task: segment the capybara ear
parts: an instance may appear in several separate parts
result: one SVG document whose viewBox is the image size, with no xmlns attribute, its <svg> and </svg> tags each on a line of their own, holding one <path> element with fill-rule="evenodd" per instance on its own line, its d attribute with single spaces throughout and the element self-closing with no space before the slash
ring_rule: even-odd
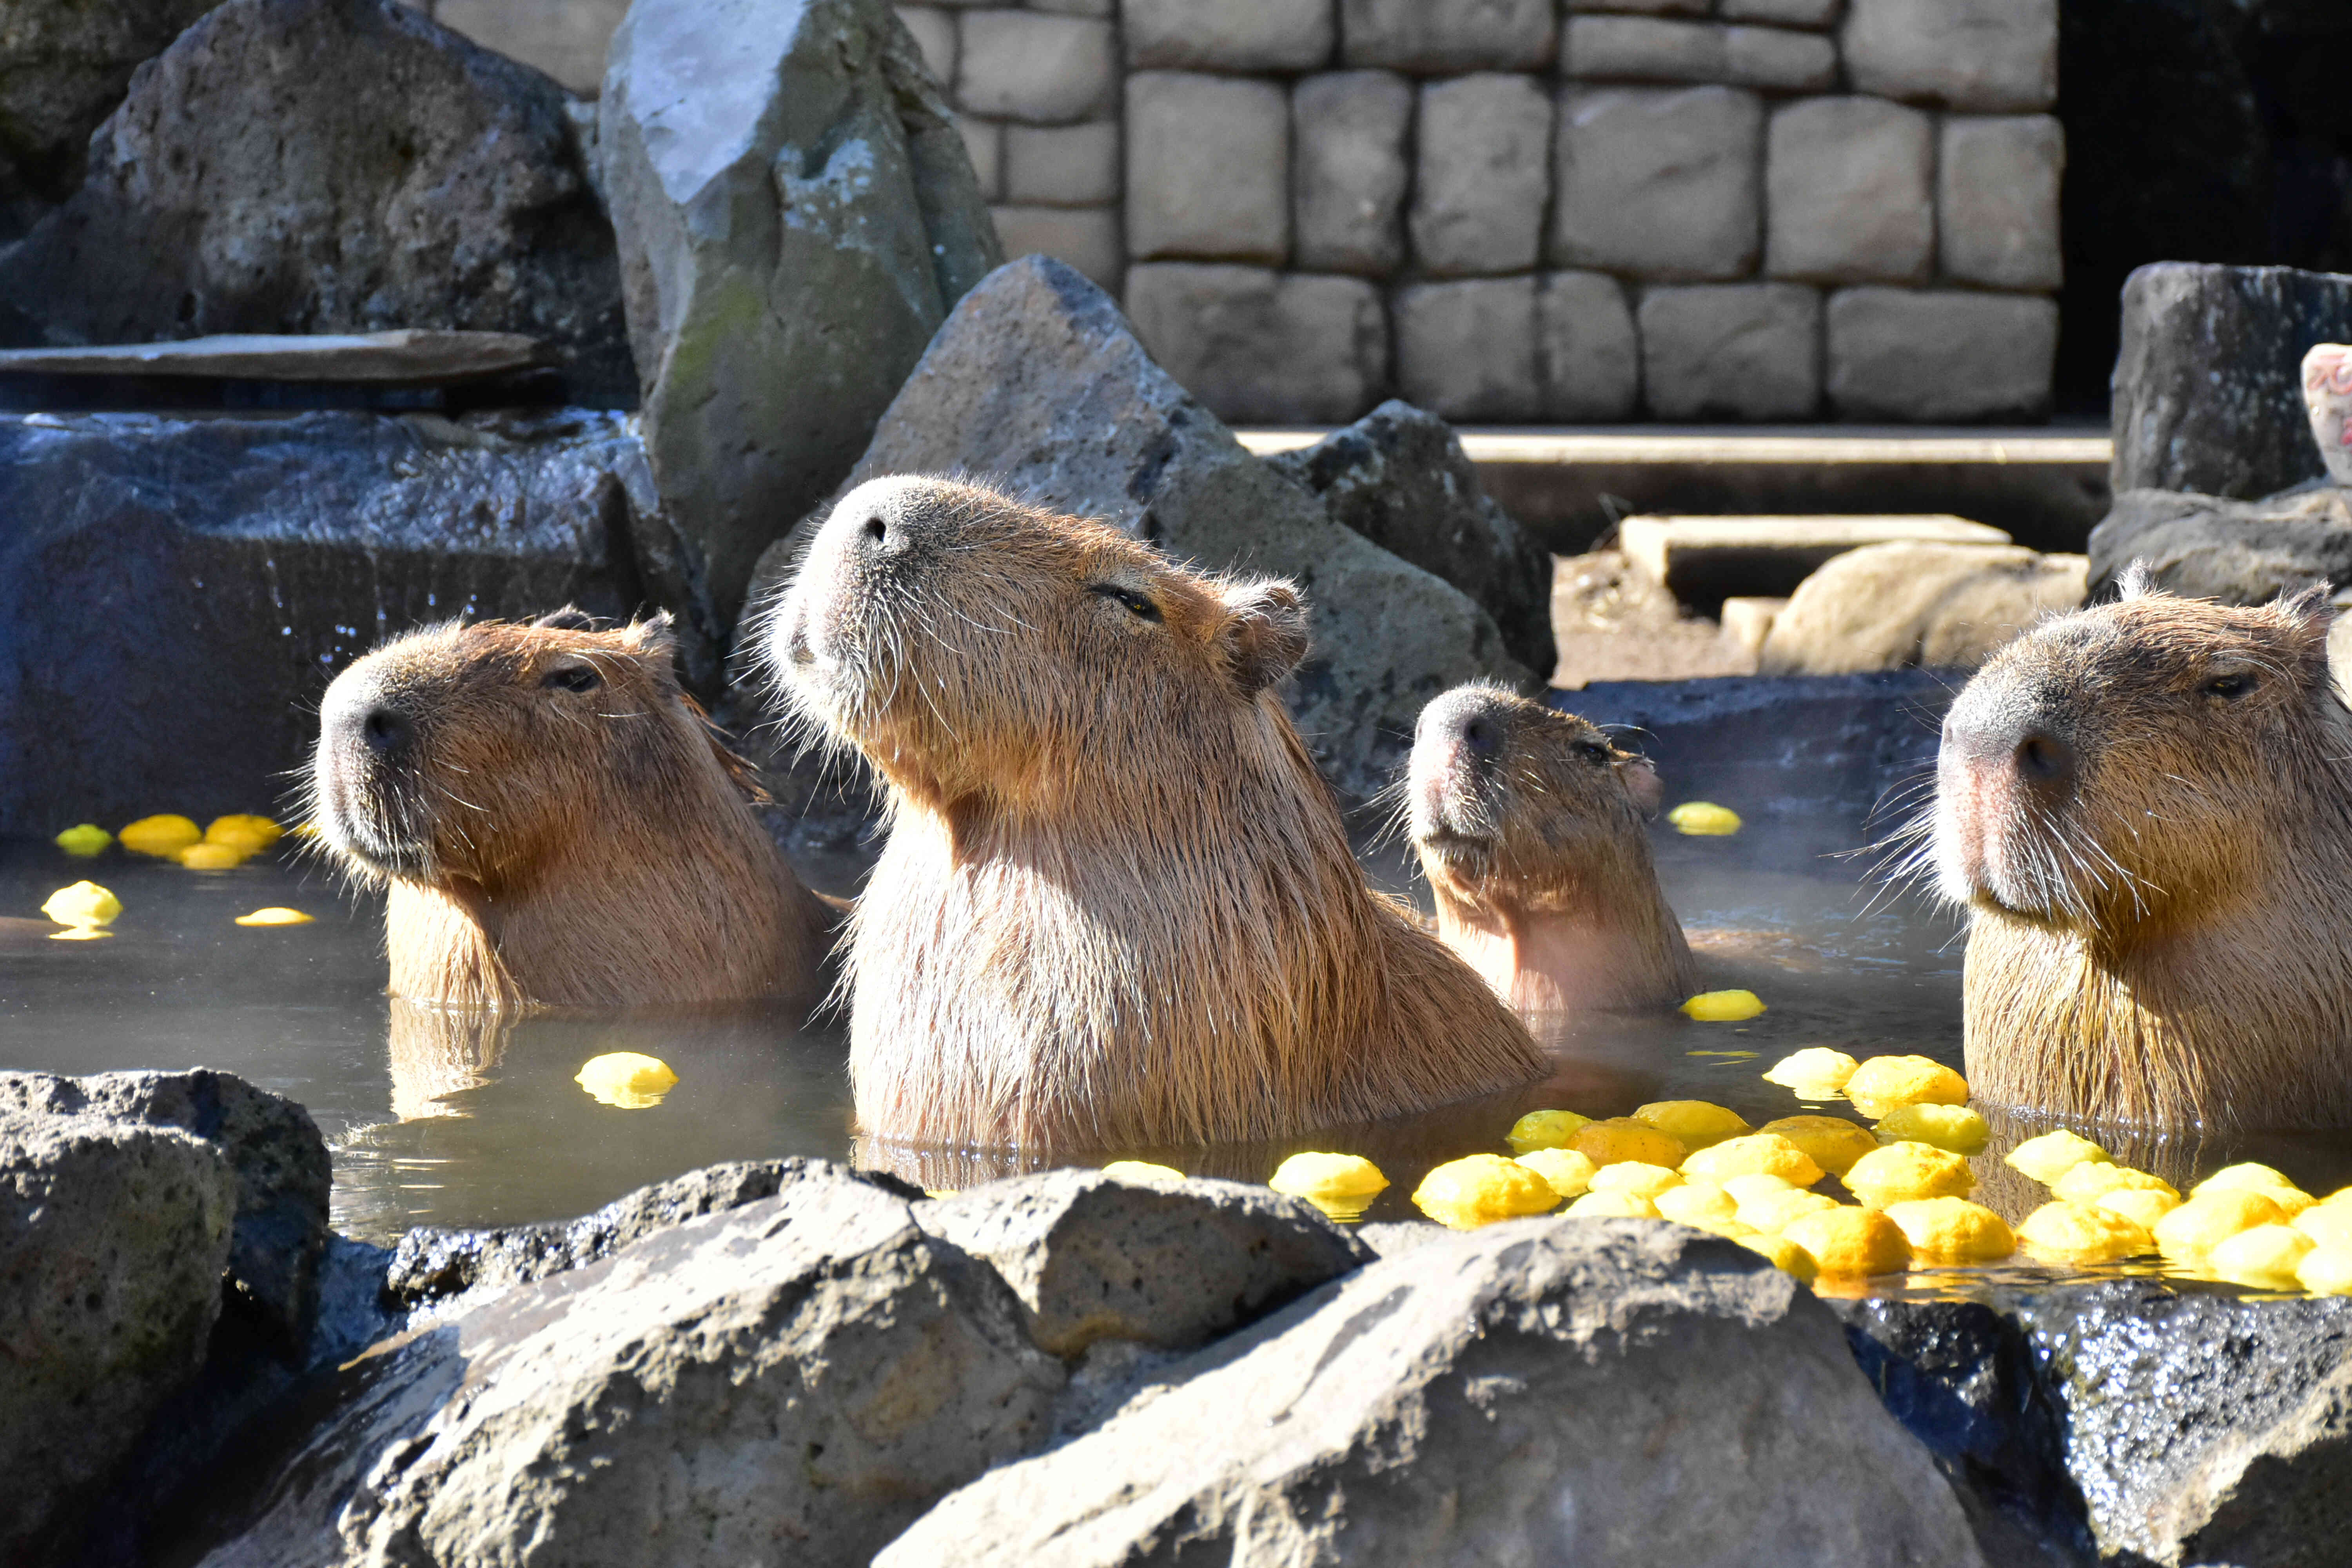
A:
<svg viewBox="0 0 2352 1568">
<path fill-rule="evenodd" d="M 586 631 L 594 631 L 597 626 L 597 618 L 575 605 L 568 605 L 539 617 L 530 624 L 539 628 Z"/>
<path fill-rule="evenodd" d="M 1215 641 L 1242 695 L 1250 698 L 1286 679 L 1308 650 L 1308 612 L 1294 584 L 1279 578 L 1229 584 L 1223 594 L 1229 616 L 1217 631 Z"/>
<path fill-rule="evenodd" d="M 673 616 L 665 609 L 643 620 L 632 622 L 619 633 L 624 647 L 639 654 L 658 656 L 666 659 L 674 657 L 677 642 Z"/>
<path fill-rule="evenodd" d="M 2117 598 L 2126 601 L 2155 595 L 2160 593 L 2155 582 L 2152 567 L 2144 558 L 2134 558 L 2116 579 Z"/>
</svg>

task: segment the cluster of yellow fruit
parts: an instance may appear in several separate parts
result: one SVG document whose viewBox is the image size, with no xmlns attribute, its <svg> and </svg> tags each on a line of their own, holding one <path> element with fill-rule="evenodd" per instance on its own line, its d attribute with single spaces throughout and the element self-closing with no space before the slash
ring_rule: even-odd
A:
<svg viewBox="0 0 2352 1568">
<path fill-rule="evenodd" d="M 2225 1166 L 2195 1185 L 2185 1199 L 2173 1186 L 2151 1173 L 2119 1165 L 2097 1143 L 2061 1130 L 2025 1142 L 2006 1155 L 2006 1163 L 2051 1188 L 2053 1199 L 2034 1211 L 2019 1227 L 2019 1237 L 2031 1255 L 2049 1261 L 2084 1265 L 2158 1254 L 2184 1273 L 2265 1289 L 2352 1295 L 2352 1186 L 2317 1200 L 2270 1166 L 2249 1163 Z"/>
<path fill-rule="evenodd" d="M 202 830 L 187 816 L 166 814 L 143 818 L 122 828 L 116 837 L 125 849 L 204 870 L 229 869 L 275 845 L 286 831 L 270 817 L 253 814 L 234 814 L 218 817 Z M 91 856 L 106 847 L 105 831 L 86 824 L 58 835 L 57 842 L 70 854 Z"/>
</svg>

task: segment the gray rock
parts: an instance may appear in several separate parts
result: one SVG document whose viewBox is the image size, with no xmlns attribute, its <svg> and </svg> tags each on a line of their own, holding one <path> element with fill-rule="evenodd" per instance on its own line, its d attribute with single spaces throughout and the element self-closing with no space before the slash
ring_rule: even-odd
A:
<svg viewBox="0 0 2352 1568">
<path fill-rule="evenodd" d="M 1551 0 L 1339 0 L 1341 60 L 1349 66 L 1389 68 L 1419 74 L 1445 74 L 1479 69 L 1542 69 L 1553 61 L 1558 30 Z"/>
<path fill-rule="evenodd" d="M 958 129 L 964 142 L 976 183 L 983 198 L 992 200 L 1002 196 L 1002 164 L 1004 125 L 968 115 L 958 115 Z"/>
<path fill-rule="evenodd" d="M 1391 399 L 1352 425 L 1307 447 L 1269 458 L 1271 466 L 1320 495 L 1334 519 L 1393 553 L 1452 584 L 1494 616 L 1512 657 L 1532 670 L 1549 671 L 1557 662 L 1551 623 L 1552 559 L 1483 490 L 1475 468 L 1448 424 L 1407 403 Z"/>
<path fill-rule="evenodd" d="M 1643 349 L 1643 401 L 1654 416 L 1685 420 L 1723 417 L 1754 420 L 1792 420 L 1811 417 L 1821 399 L 1820 296 L 1812 289 L 1789 283 L 1653 288 L 1643 292 L 1637 314 Z"/>
<path fill-rule="evenodd" d="M 1403 261 L 1402 215 L 1411 176 L 1405 150 L 1414 103 L 1413 89 L 1391 71 L 1335 71 L 1298 81 L 1291 94 L 1295 260 L 1300 269 L 1387 276 Z"/>
<path fill-rule="evenodd" d="M 328 1206 L 332 1171 L 323 1139 L 304 1107 L 225 1073 L 197 1069 L 180 1073 L 125 1072 L 71 1078 L 44 1073 L 0 1072 L 0 1116 L 75 1116 L 181 1131 L 215 1146 L 235 1172 L 234 1215 L 226 1268 L 230 1285 L 289 1348 L 305 1344 L 315 1314 L 319 1265 L 329 1243 Z"/>
<path fill-rule="evenodd" d="M 956 101 L 973 112 L 1041 123 L 1062 123 L 1096 118 L 1115 106 L 1118 79 L 1114 28 L 1108 21 L 1004 8 L 969 10 L 961 18 Z"/>
<path fill-rule="evenodd" d="M 1541 407 L 1536 318 L 1538 279 L 1529 273 L 1514 278 L 1478 279 L 1410 284 L 1397 290 L 1391 300 L 1396 335 L 1396 385 L 1405 398 L 1454 420 L 1528 421 L 1537 417 Z"/>
<path fill-rule="evenodd" d="M 942 1493 L 1044 1440 L 1065 1372 L 1020 1335 L 1018 1303 L 994 1272 L 921 1230 L 907 1203 L 840 1172 L 811 1169 L 771 1198 L 663 1229 L 593 1264 L 503 1292 L 441 1324 L 380 1345 L 340 1375 L 330 1417 L 260 1469 L 260 1517 L 205 1559 L 209 1564 L 295 1564 L 324 1561 L 520 1562 L 527 1554 L 581 1564 L 862 1563 Z"/>
<path fill-rule="evenodd" d="M 41 210 L 66 198 L 82 182 L 89 135 L 121 100 L 136 67 L 159 52 L 218 0 L 109 0 L 100 4 L 13 5 L 0 41 L 0 122 L 8 126 L 8 147 L 0 155 L 0 243 L 16 238 Z"/>
<path fill-rule="evenodd" d="M 1632 418 L 1640 401 L 1640 349 L 1632 310 L 1619 280 L 1601 272 L 1565 271 L 1542 275 L 1537 293 L 1537 369 L 1542 417 L 1565 422 L 1607 422 Z"/>
<path fill-rule="evenodd" d="M 1997 288 L 2054 290 L 2064 281 L 2060 242 L 2060 186 L 2065 162 L 2063 129 L 2054 116 L 1948 116 L 1942 121 L 1937 165 L 1937 231 L 1941 270 L 1952 279 Z"/>
<path fill-rule="evenodd" d="M 1718 83 L 1785 91 L 1821 91 L 1836 83 L 1837 52 L 1827 37 L 1781 29 L 1680 21 L 1650 16 L 1588 16 L 1570 19 L 1562 46 L 1572 73 L 1578 79 Z"/>
<path fill-rule="evenodd" d="M 2323 476 L 2325 468 L 2310 436 L 2299 371 L 2304 354 L 2316 342 L 2352 341 L 2352 277 L 2285 268 L 2163 263 L 2137 268 L 2126 283 L 2122 297 L 2122 345 L 2113 377 L 2114 490 L 2164 489 L 2251 500 Z"/>
<path fill-rule="evenodd" d="M 131 415 L 0 419 L 0 510 L 16 521 L 0 539 L 0 834 L 46 837 L 77 822 L 131 820 L 163 798 L 198 816 L 268 808 L 313 746 L 316 719 L 304 709 L 336 670 L 389 634 L 457 615 L 523 616 L 571 602 L 616 617 L 651 602 L 677 608 L 693 645 L 686 669 L 707 690 L 715 681 L 717 640 L 690 553 L 670 542 L 638 445 L 619 416 L 575 411 L 528 420 L 317 413 L 285 418 L 174 419 Z"/>
<path fill-rule="evenodd" d="M 1556 262 L 1628 272 L 1657 279 L 1728 279 L 1752 271 L 1760 246 L 1763 103 L 1752 93 L 1718 85 L 1679 89 L 1572 89 L 1563 97 L 1557 130 L 1559 183 L 1548 256 Z"/>
<path fill-rule="evenodd" d="M 1360 798 L 1379 790 L 1405 749 L 1421 705 L 1449 686 L 1483 676 L 1526 681 L 1527 673 L 1507 658 L 1492 619 L 1454 589 L 1332 522 L 1315 498 L 1258 460 L 1148 356 L 1109 299 L 1064 266 L 1035 258 L 1008 265 L 961 304 L 900 394 L 845 487 L 883 473 L 981 472 L 1044 504 L 1103 519 L 1206 566 L 1295 575 L 1313 609 L 1313 647 L 1288 697 L 1310 750 L 1339 789 Z M 788 542 L 762 562 L 763 592 L 784 580 L 792 559 Z"/>
<path fill-rule="evenodd" d="M 2020 546 L 1908 542 L 1870 545 L 1841 554 L 1809 575 L 1776 616 L 1759 650 L 1758 670 L 1760 675 L 1828 675 L 1910 667 L 1974 669 L 2004 644 L 2048 616 L 2080 607 L 2085 597 L 2087 561 L 2083 555 L 2045 555 Z"/>
<path fill-rule="evenodd" d="M 0 1556 L 14 1563 L 68 1563 L 96 1491 L 170 1395 L 197 1373 L 222 1300 L 221 1272 L 228 1254 L 237 1178 L 219 1149 L 178 1129 L 12 1107 L 0 1112 L 0 1455 L 10 1481 L 0 1500 Z"/>
<path fill-rule="evenodd" d="M 2157 585 L 2168 592 L 2234 605 L 2257 605 L 2316 584 L 2352 586 L 2352 493 L 2323 483 L 2251 503 L 2184 492 L 2141 489 L 2117 493 L 2112 509 L 2089 537 L 2091 593 L 2105 594 L 2133 561 L 2146 562 Z"/>
<path fill-rule="evenodd" d="M 2042 296 L 1856 287 L 1832 292 L 1824 313 L 1828 395 L 1845 417 L 1938 423 L 2005 419 L 2030 421 L 2047 415 L 2059 329 L 2058 306 Z"/>
<path fill-rule="evenodd" d="M 1043 254 L 1065 262 L 1102 289 L 1119 289 L 1125 271 L 1125 253 L 1119 209 L 1115 205 L 1083 206 L 999 205 L 990 208 L 993 224 L 1008 255 Z"/>
<path fill-rule="evenodd" d="M 1806 100 L 1775 110 L 1768 127 L 1766 270 L 1773 277 L 1833 281 L 1906 281 L 1926 279 L 1935 257 L 1936 233 L 1933 181 L 1936 151 L 1933 122 L 1927 114 L 1869 97 L 1832 97 Z"/>
<path fill-rule="evenodd" d="M 1024 1305 L 1024 1328 L 1038 1346 L 1068 1361 L 1105 1340 L 1126 1340 L 1160 1350 L 1188 1350 L 1204 1344 L 1371 1260 L 1372 1254 L 1303 1201 L 1240 1183 L 1198 1179 L 1163 1185 L 1123 1182 L 1093 1171 L 1064 1170 L 990 1184 L 922 1206 L 915 1215 L 926 1231 L 992 1264 Z"/>
<path fill-rule="evenodd" d="M 1099 205 L 1117 202 L 1120 195 L 1119 124 L 1114 120 L 1076 125 L 1041 127 L 1014 124 L 1004 128 L 1003 193 L 1007 202 L 1065 206 Z"/>
<path fill-rule="evenodd" d="M 1560 1220 L 1508 1223 L 1374 1264 L 1162 1375 L 1172 1386 L 1129 1405 L 1095 1431 L 1050 1453 L 1000 1468 L 948 1498 L 877 1557 L 878 1568 L 945 1563 L 1100 1564 L 1191 1560 L 1440 1564 L 1573 1561 L 1581 1564 L 1980 1564 L 1959 1508 L 1924 1449 L 1883 1411 L 1853 1365 L 1837 1321 L 1802 1288 L 1736 1244 L 1655 1222 Z"/>
<path fill-rule="evenodd" d="M 135 80 L 128 96 L 91 139 L 89 174 L 78 190 L 0 260 L 0 300 L 29 319 L 49 343 L 124 342 L 216 333 L 343 332 L 423 328 L 528 333 L 551 346 L 578 402 L 625 407 L 635 395 L 612 233 L 592 186 L 562 88 L 535 71 L 478 47 L 393 0 L 229 0 L 179 36 Z"/>
<path fill-rule="evenodd" d="M 436 22 L 461 33 L 479 45 L 542 70 L 574 93 L 593 96 L 602 79 L 610 38 L 627 11 L 626 0 L 434 0 L 429 10 Z"/>
<path fill-rule="evenodd" d="M 1127 0 L 1120 18 L 1128 63 L 1135 68 L 1225 70 L 1246 72 L 1308 70 L 1327 63 L 1332 50 L 1334 35 L 1332 7 L 1326 0 Z"/>
<path fill-rule="evenodd" d="M 1386 319 L 1377 289 L 1363 279 L 1276 271 L 1261 268 L 1159 262 L 1135 267 L 1129 274 L 1127 295 L 1136 331 L 1171 375 L 1220 416 L 1240 421 L 1325 423 L 1352 417 L 1373 400 L 1385 376 L 1390 350 Z"/>
<path fill-rule="evenodd" d="M 1288 103 L 1283 89 L 1274 82 L 1192 73 L 1145 71 L 1129 77 L 1126 92 L 1126 221 L 1129 255 L 1139 261 L 1162 258 L 1211 258 L 1280 264 L 1287 255 L 1289 233 L 1287 170 Z"/>
<path fill-rule="evenodd" d="M 1423 86 L 1416 134 L 1418 168 L 1409 224 L 1413 257 L 1424 273 L 1435 277 L 1523 272 L 1537 262 L 1548 189 L 1552 108 L 1549 96 L 1532 76 L 1478 72 Z"/>
<path fill-rule="evenodd" d="M 1858 91 L 1964 110 L 2011 112 L 2051 109 L 2057 97 L 2058 0 L 1850 0 L 1841 38 L 1849 83 Z"/>
<path fill-rule="evenodd" d="M 644 437 L 655 480 L 677 527 L 703 555 L 712 606 L 722 626 L 732 624 L 757 555 L 837 482 L 950 307 L 1002 257 L 960 134 L 908 33 L 879 0 L 813 0 L 808 5 L 735 7 L 718 0 L 638 0 L 614 38 L 600 108 L 600 159 L 621 253 L 629 331 L 644 381 Z M 963 18 L 967 70 L 975 41 L 970 16 Z"/>
</svg>

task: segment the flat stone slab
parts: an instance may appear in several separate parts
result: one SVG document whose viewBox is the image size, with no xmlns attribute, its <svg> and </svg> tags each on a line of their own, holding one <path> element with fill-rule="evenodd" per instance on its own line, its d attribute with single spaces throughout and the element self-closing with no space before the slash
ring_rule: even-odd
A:
<svg viewBox="0 0 2352 1568">
<path fill-rule="evenodd" d="M 1728 596 L 1774 596 L 1790 595 L 1812 572 L 1833 557 L 1867 545 L 1897 542 L 2007 546 L 2012 538 L 2001 530 L 1948 514 L 1823 516 L 1633 516 L 1620 523 L 1619 548 L 1637 565 L 1686 605 L 1711 611 Z"/>
<path fill-rule="evenodd" d="M 0 374 L 146 376 L 412 384 L 468 380 L 533 368 L 548 362 L 541 341 L 527 334 L 491 331 L 399 330 L 354 334 L 222 334 L 158 342 L 0 350 Z"/>
</svg>

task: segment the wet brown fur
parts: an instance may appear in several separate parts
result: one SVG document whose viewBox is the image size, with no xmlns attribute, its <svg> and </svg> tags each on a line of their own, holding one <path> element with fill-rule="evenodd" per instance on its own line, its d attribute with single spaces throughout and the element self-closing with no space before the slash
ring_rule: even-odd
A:
<svg viewBox="0 0 2352 1568">
<path fill-rule="evenodd" d="M 1698 989 L 1696 969 L 1684 934 L 1658 884 L 1639 797 L 1654 781 L 1644 760 L 1614 747 L 1601 730 L 1582 719 L 1499 689 L 1470 686 L 1444 695 L 1425 709 L 1416 735 L 1404 807 L 1414 847 L 1434 897 L 1439 937 L 1515 1007 L 1524 1012 L 1676 1006 Z M 1492 754 L 1478 756 L 1462 740 L 1462 725 L 1473 720 L 1491 728 Z"/>
<path fill-rule="evenodd" d="M 572 612 L 539 624 L 446 625 L 400 637 L 352 666 L 329 691 L 311 784 L 321 840 L 357 876 L 386 883 L 391 993 L 415 1001 L 463 1007 L 619 1007 L 817 994 L 833 915 L 793 873 L 755 817 L 747 772 L 677 682 L 667 617 L 600 632 Z M 373 704 L 389 704 L 415 724 L 414 752 L 389 764 L 373 755 L 354 728 Z M 593 679 L 591 690 L 549 684 Z"/>
<path fill-rule="evenodd" d="M 1943 889 L 1972 909 L 1965 972 L 1967 1074 L 1982 1100 L 2090 1121 L 2222 1129 L 2352 1126 L 2352 725 L 2329 680 L 2326 645 L 2331 614 L 2315 595 L 2255 608 L 2230 608 L 2152 592 L 2133 581 L 2123 602 L 2063 616 L 2009 645 L 1969 683 L 1947 726 L 1934 835 Z M 2011 711 L 2061 728 L 2076 753 L 2076 782 L 2063 800 L 2040 800 L 1994 762 L 1969 763 L 1955 733 L 1990 732 Z"/>
<path fill-rule="evenodd" d="M 852 1068 L 858 1118 L 867 1136 L 916 1143 L 1104 1149 L 1259 1138 L 1423 1109 L 1530 1079 L 1544 1063 L 1523 1026 L 1398 904 L 1367 889 L 1329 794 L 1273 690 L 1306 651 L 1306 612 L 1289 584 L 1204 577 L 1111 528 L 1022 505 L 982 488 L 938 480 L 891 480 L 859 489 L 838 506 L 767 626 L 765 645 L 791 703 L 812 725 L 865 752 L 888 786 L 891 834 L 851 925 Z M 856 531 L 887 517 L 904 555 L 861 557 Z"/>
</svg>

